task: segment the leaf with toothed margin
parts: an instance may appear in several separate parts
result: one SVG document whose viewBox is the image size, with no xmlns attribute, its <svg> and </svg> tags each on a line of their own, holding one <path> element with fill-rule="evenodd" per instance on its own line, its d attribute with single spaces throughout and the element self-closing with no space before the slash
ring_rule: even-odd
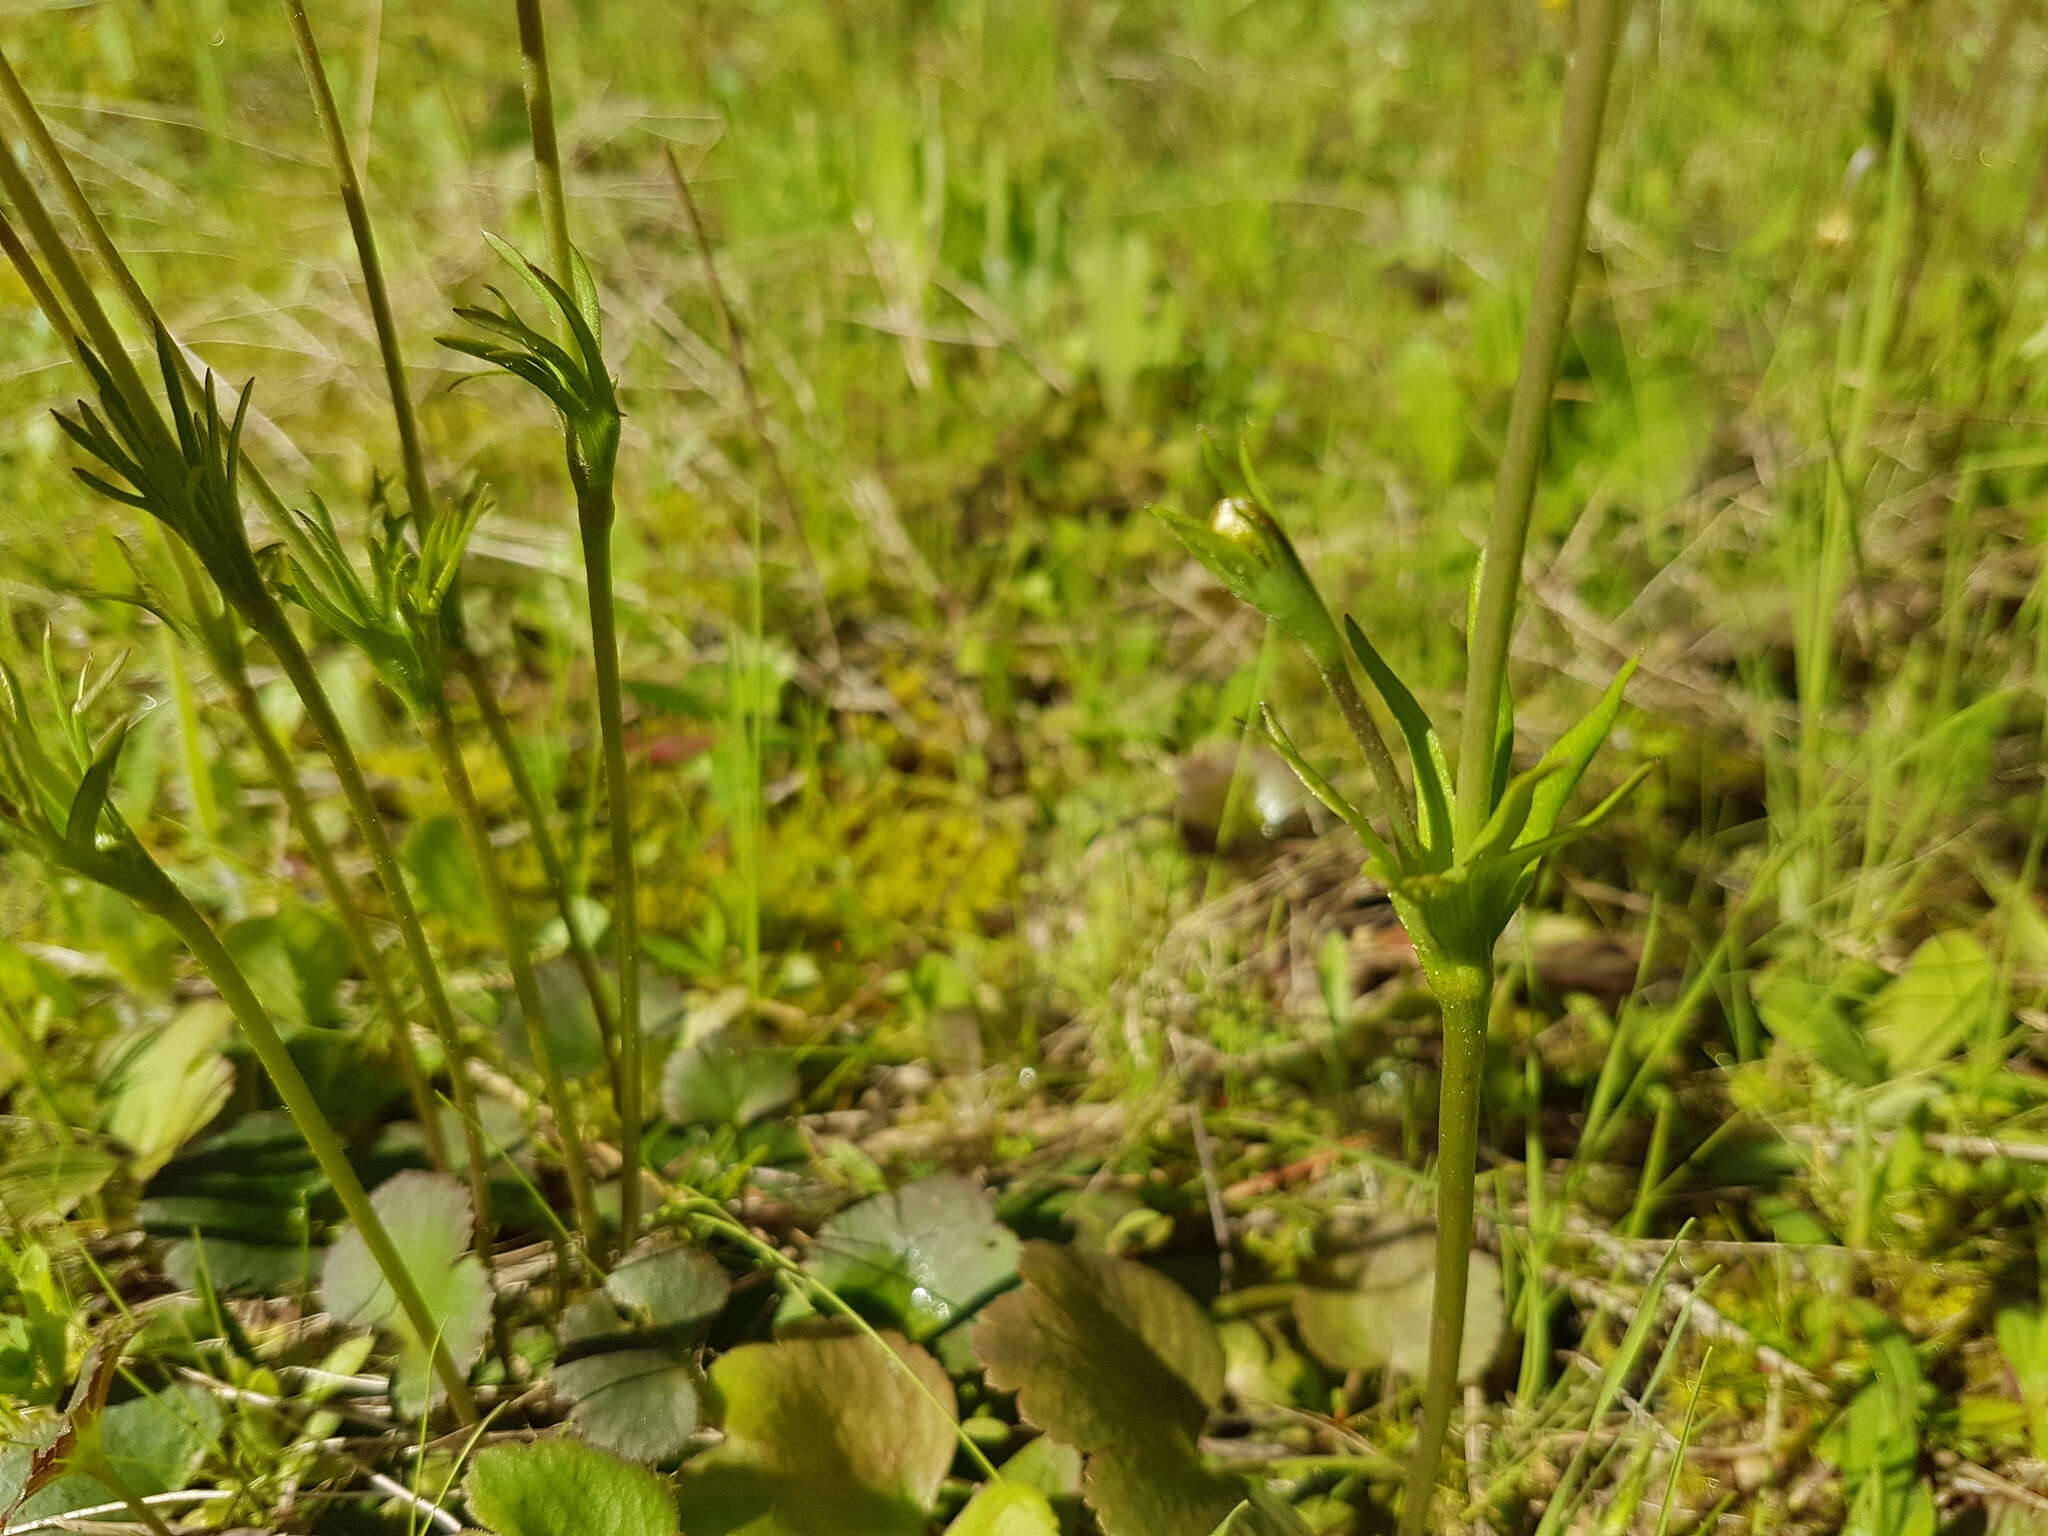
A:
<svg viewBox="0 0 2048 1536">
<path fill-rule="evenodd" d="M 998 1222 L 987 1193 L 963 1177 L 947 1175 L 917 1181 L 851 1206 L 824 1223 L 805 1258 L 804 1269 L 872 1320 L 893 1324 L 918 1341 L 927 1340 L 961 1320 L 1014 1281 L 1020 1242 Z"/>
<path fill-rule="evenodd" d="M 420 1170 L 395 1174 L 370 1197 L 439 1329 L 439 1342 L 459 1368 L 467 1368 L 478 1357 L 490 1322 L 493 1298 L 488 1278 L 471 1248 L 472 1222 L 469 1192 L 453 1178 Z M 397 1381 L 397 1398 L 406 1412 L 416 1412 L 442 1393 L 442 1384 L 430 1367 L 432 1341 L 418 1337 L 357 1229 L 352 1226 L 330 1247 L 322 1270 L 321 1291 L 326 1307 L 346 1323 L 378 1327 L 398 1335 L 402 1346 Z"/>
<path fill-rule="evenodd" d="M 972 1338 L 993 1387 L 1018 1393 L 1018 1409 L 1026 1420 L 1087 1456 L 1083 1492 L 1105 1536 L 1207 1536 L 1246 1495 L 1243 1481 L 1205 1468 L 1196 1439 L 1223 1390 L 1224 1358 L 1214 1326 L 1196 1303 L 1162 1274 L 1134 1262 L 1033 1241 L 1026 1245 L 1018 1268 L 1025 1284 L 986 1308 Z"/>
<path fill-rule="evenodd" d="M 476 1454 L 463 1485 L 472 1516 L 496 1536 L 677 1536 L 674 1501 L 666 1484 L 657 1476 L 574 1440 L 550 1439 L 531 1443 L 492 1446 Z"/>
</svg>

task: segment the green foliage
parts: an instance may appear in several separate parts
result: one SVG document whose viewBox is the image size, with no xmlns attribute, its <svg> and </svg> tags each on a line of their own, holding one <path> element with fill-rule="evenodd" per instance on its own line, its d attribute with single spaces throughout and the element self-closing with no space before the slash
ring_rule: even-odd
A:
<svg viewBox="0 0 2048 1536">
<path fill-rule="evenodd" d="M 601 323 L 594 284 L 579 255 L 574 276 L 577 290 L 573 299 L 557 280 L 497 238 L 486 235 L 493 250 L 567 327 L 574 350 L 561 346 L 527 324 L 497 288 L 489 288 L 500 308 L 458 307 L 455 313 L 485 336 L 440 336 L 442 346 L 481 360 L 526 381 L 547 398 L 561 417 L 570 474 L 586 516 L 601 505 L 607 517 L 619 446 L 621 410 L 602 352 Z"/>
<path fill-rule="evenodd" d="M 463 1369 L 477 1358 L 490 1324 L 493 1292 L 481 1264 L 472 1251 L 472 1222 L 469 1193 L 453 1179 L 423 1171 L 395 1174 L 372 1194 L 372 1205 L 385 1224 L 438 1329 L 438 1344 Z M 427 1366 L 434 1339 L 420 1338 L 359 1232 L 351 1227 L 330 1246 L 321 1271 L 321 1293 L 327 1308 L 346 1324 L 387 1329 L 399 1336 L 402 1348 L 398 1374 L 398 1397 L 415 1413 L 444 1390 Z"/>
<path fill-rule="evenodd" d="M 680 1453 L 698 1427 L 704 1381 L 696 1362 L 706 1328 L 725 1303 L 729 1287 L 725 1273 L 711 1256 L 689 1248 L 653 1249 L 631 1257 L 607 1276 L 601 1293 L 572 1305 L 563 1321 L 563 1349 L 549 1375 L 553 1388 L 572 1403 L 571 1422 L 587 1442 L 635 1461 L 662 1461 Z"/>
<path fill-rule="evenodd" d="M 954 1325 L 1016 1279 L 1018 1239 L 998 1223 L 986 1192 L 957 1175 L 917 1181 L 849 1207 L 821 1225 L 803 1264 L 814 1278 L 875 1321 L 899 1328 L 914 1340 L 923 1341 Z"/>
<path fill-rule="evenodd" d="M 681 1495 L 694 1536 L 918 1536 L 955 1451 L 954 1393 L 945 1373 L 925 1351 L 898 1336 L 885 1335 L 886 1349 L 861 1336 L 809 1337 L 741 1346 L 721 1356 L 709 1374 L 725 1438 L 716 1448 L 690 1461 Z"/>
<path fill-rule="evenodd" d="M 991 1304 L 974 1329 L 973 1344 L 993 1386 L 1017 1393 L 1020 1413 L 1049 1436 L 1087 1455 L 1084 1494 L 1106 1536 L 1207 1536 L 1244 1495 L 1237 1481 L 1204 1468 L 1195 1441 L 1223 1389 L 1224 1357 L 1213 1326 L 1190 1298 L 1157 1272 L 1128 1260 L 1035 1242 L 1025 1245 L 1018 1267 L 1025 1285 Z"/>
<path fill-rule="evenodd" d="M 1397 1219 L 1384 1220 L 1332 1252 L 1323 1253 L 1294 1300 L 1294 1315 L 1305 1344 L 1325 1364 L 1340 1370 L 1389 1370 L 1408 1377 L 1419 1377 L 1427 1363 L 1430 1310 L 1436 1263 L 1434 1230 Z M 1470 1382 L 1483 1378 L 1499 1348 L 1506 1328 L 1500 1264 L 1491 1255 L 1475 1251 L 1469 1258 L 1470 1280 L 1458 1379 Z"/>
<path fill-rule="evenodd" d="M 678 1536 L 674 1501 L 660 1478 L 574 1440 L 544 1440 L 527 1444 L 490 1446 L 473 1458 L 462 1485 L 473 1516 L 494 1536 Z"/>
<path fill-rule="evenodd" d="M 175 1020 L 123 1052 L 108 1070 L 103 1124 L 110 1135 L 129 1150 L 135 1177 L 148 1179 L 223 1108 L 231 1090 L 235 1073 L 219 1049 L 232 1027 L 232 1015 L 218 1003 L 201 1003 L 185 1009 Z"/>
<path fill-rule="evenodd" d="M 1060 1522 L 1045 1494 L 1027 1485 L 1000 1481 L 983 1487 L 946 1529 L 946 1536 L 1060 1536 Z"/>
<path fill-rule="evenodd" d="M 677 1047 L 662 1073 L 660 1096 L 661 1109 L 672 1119 L 684 1125 L 748 1125 L 795 1100 L 801 1087 L 794 1061 L 786 1050 L 766 1042 L 745 1025 L 729 1024 L 692 1043 Z"/>
</svg>

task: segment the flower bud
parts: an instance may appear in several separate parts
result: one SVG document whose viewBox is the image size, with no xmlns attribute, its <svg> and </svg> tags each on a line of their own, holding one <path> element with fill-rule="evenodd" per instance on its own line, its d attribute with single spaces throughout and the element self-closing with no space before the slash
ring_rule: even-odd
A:
<svg viewBox="0 0 2048 1536">
<path fill-rule="evenodd" d="M 1321 597 L 1284 530 L 1270 512 L 1252 499 L 1232 497 L 1219 500 L 1206 523 L 1162 508 L 1159 513 L 1183 544 L 1224 586 L 1302 644 L 1321 670 L 1340 668 L 1344 664 L 1336 627 Z"/>
</svg>

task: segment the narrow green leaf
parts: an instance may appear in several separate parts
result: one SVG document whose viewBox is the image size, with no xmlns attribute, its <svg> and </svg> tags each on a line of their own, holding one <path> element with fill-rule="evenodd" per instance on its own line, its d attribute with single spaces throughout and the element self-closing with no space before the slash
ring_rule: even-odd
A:
<svg viewBox="0 0 2048 1536">
<path fill-rule="evenodd" d="M 1452 839 L 1451 786 L 1453 781 L 1438 733 L 1409 689 L 1371 643 L 1355 620 L 1348 613 L 1343 620 L 1345 633 L 1355 656 L 1393 715 L 1409 750 L 1418 797 L 1425 812 L 1420 831 L 1425 848 L 1448 862 Z"/>
<path fill-rule="evenodd" d="M 1624 690 L 1639 665 L 1639 656 L 1626 661 L 1593 709 L 1554 744 L 1538 766 L 1551 769 L 1549 778 L 1535 796 L 1527 822 L 1527 832 L 1534 837 L 1544 837 L 1556 828 L 1568 800 L 1590 763 L 1611 732 L 1622 705 Z"/>
</svg>

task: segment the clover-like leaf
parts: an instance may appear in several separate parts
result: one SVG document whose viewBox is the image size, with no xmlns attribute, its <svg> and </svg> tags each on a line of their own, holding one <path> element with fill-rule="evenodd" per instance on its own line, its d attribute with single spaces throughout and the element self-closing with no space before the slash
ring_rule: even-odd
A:
<svg viewBox="0 0 2048 1536">
<path fill-rule="evenodd" d="M 1380 1222 L 1317 1264 L 1309 1282 L 1296 1294 L 1294 1312 L 1304 1343 L 1324 1363 L 1341 1370 L 1388 1370 L 1419 1377 L 1426 1363 L 1436 1262 L 1434 1229 L 1399 1218 Z M 1505 1317 L 1499 1262 L 1484 1252 L 1472 1253 L 1459 1379 L 1473 1381 L 1483 1374 L 1500 1344 Z"/>
<path fill-rule="evenodd" d="M 725 1442 L 688 1463 L 682 1488 L 693 1536 L 918 1536 L 956 1450 L 954 1393 L 946 1374 L 927 1352 L 896 1335 L 883 1335 L 891 1355 L 864 1336 L 808 1337 L 744 1345 L 721 1356 L 709 1375 L 721 1411 Z"/>
<path fill-rule="evenodd" d="M 1015 1392 L 1022 1417 L 1088 1457 L 1083 1492 L 1106 1536 L 1208 1536 L 1246 1495 L 1242 1481 L 1204 1467 L 1196 1439 L 1223 1390 L 1224 1358 L 1214 1327 L 1193 1300 L 1159 1273 L 1132 1261 L 1036 1241 L 1025 1244 L 1018 1268 L 1025 1285 L 991 1303 L 974 1329 L 973 1344 L 994 1388 Z"/>
<path fill-rule="evenodd" d="M 703 1377 L 695 1361 L 704 1328 L 724 1305 L 730 1286 L 724 1271 L 708 1253 L 672 1246 L 643 1252 L 620 1264 L 606 1279 L 603 1294 L 576 1305 L 565 1320 L 565 1346 L 549 1378 L 554 1388 L 573 1403 L 571 1421 L 590 1443 L 637 1461 L 660 1461 L 681 1453 L 700 1422 Z"/>
<path fill-rule="evenodd" d="M 666 1484 L 655 1475 L 574 1440 L 554 1439 L 522 1444 L 492 1446 L 478 1453 L 465 1476 L 464 1490 L 472 1515 L 495 1536 L 677 1536 L 675 1505 Z"/>
<path fill-rule="evenodd" d="M 491 1318 L 492 1292 L 481 1263 L 471 1251 L 472 1217 L 468 1190 L 446 1175 L 407 1170 L 384 1182 L 370 1197 L 440 1331 L 440 1344 L 459 1367 L 468 1367 L 479 1354 Z M 416 1411 L 441 1393 L 441 1385 L 429 1367 L 433 1341 L 418 1337 L 358 1231 L 351 1227 L 328 1249 L 320 1286 L 326 1307 L 344 1322 L 386 1329 L 398 1335 L 402 1346 L 397 1395 L 408 1411 Z"/>
<path fill-rule="evenodd" d="M 912 1339 L 925 1340 L 957 1322 L 1015 1279 L 1019 1240 L 997 1221 L 987 1193 L 963 1177 L 948 1175 L 918 1181 L 847 1208 L 822 1225 L 803 1265 L 818 1280 L 873 1319 L 899 1325 Z"/>
</svg>

